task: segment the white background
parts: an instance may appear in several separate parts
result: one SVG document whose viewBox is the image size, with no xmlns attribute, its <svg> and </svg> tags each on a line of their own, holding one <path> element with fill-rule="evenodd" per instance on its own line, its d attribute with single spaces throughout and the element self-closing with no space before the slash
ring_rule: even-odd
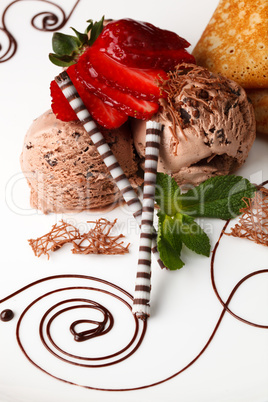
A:
<svg viewBox="0 0 268 402">
<path fill-rule="evenodd" d="M 124 208 L 105 213 L 83 213 L 75 215 L 44 215 L 30 208 L 28 186 L 20 170 L 19 157 L 22 149 L 24 136 L 32 121 L 50 107 L 49 83 L 60 70 L 49 62 L 48 54 L 51 50 L 52 33 L 35 31 L 30 22 L 33 16 L 43 11 L 51 10 L 57 12 L 56 8 L 43 1 L 16 1 L 7 11 L 4 22 L 18 43 L 18 50 L 9 61 L 0 64 L 0 134 L 2 138 L 1 147 L 1 266 L 0 299 L 34 280 L 56 274 L 67 273 L 83 274 L 99 277 L 117 284 L 132 293 L 134 286 L 137 255 L 138 232 L 134 221 Z M 131 401 L 234 402 L 268 402 L 268 331 L 248 326 L 226 314 L 217 333 L 210 346 L 196 363 L 182 374 L 164 384 L 141 391 L 125 392 L 108 392 L 93 391 L 62 383 L 41 372 L 27 361 L 17 345 L 15 334 L 18 317 L 32 297 L 39 294 L 39 288 L 33 295 L 29 292 L 0 305 L 0 310 L 11 307 L 15 312 L 15 318 L 9 323 L 0 323 L 0 402 L 11 402 Z M 192 360 L 201 350 L 209 338 L 220 316 L 222 308 L 213 291 L 210 279 L 210 260 L 185 252 L 186 267 L 177 272 L 160 271 L 157 265 L 153 263 L 152 296 L 152 314 L 144 343 L 133 359 L 118 365 L 103 374 L 100 370 L 81 375 L 82 380 L 93 386 L 98 383 L 105 387 L 106 382 L 124 387 L 144 385 L 165 378 L 178 371 Z M 115 19 L 127 17 L 150 22 L 162 28 L 172 30 L 184 37 L 192 44 L 191 50 L 200 36 L 217 5 L 217 0 L 164 0 L 113 1 L 103 0 L 94 1 L 81 0 L 62 32 L 70 33 L 69 25 L 81 31 L 85 29 L 87 19 L 99 20 L 102 15 Z M 53 255 L 49 261 L 46 257 L 36 258 L 28 244 L 27 239 L 37 237 L 49 231 L 52 225 L 63 218 L 79 226 L 88 221 L 102 216 L 111 220 L 117 217 L 122 232 L 126 235 L 126 242 L 131 241 L 130 255 L 121 257 L 81 256 L 72 254 L 67 246 Z M 226 238 L 222 244 L 216 262 L 216 282 L 222 298 L 226 300 L 235 284 L 250 271 L 268 268 L 267 249 L 242 240 Z M 237 293 L 232 303 L 233 310 L 248 319 L 267 324 L 267 306 L 268 274 L 246 282 Z M 268 152 L 268 139 L 258 136 L 245 165 L 238 173 L 258 183 L 268 178 L 267 158 Z M 205 226 L 214 246 L 222 226 L 222 222 L 206 220 L 201 223 Z M 55 4 L 61 5 L 68 16 L 75 1 L 55 1 Z M 65 375 L 64 368 L 56 361 L 51 363 L 58 376 Z M 1 56 L 7 42 L 4 32 L 0 32 Z M 0 15 L 12 1 L 1 0 Z M 26 333 L 30 340 L 37 329 L 29 328 Z M 38 340 L 33 338 L 31 347 L 38 348 Z"/>
</svg>

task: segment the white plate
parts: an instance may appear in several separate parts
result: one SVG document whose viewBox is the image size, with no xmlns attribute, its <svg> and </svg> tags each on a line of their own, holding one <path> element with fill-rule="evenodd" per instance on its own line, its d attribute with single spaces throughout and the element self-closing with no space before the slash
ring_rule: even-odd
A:
<svg viewBox="0 0 268 402">
<path fill-rule="evenodd" d="M 30 208 L 28 187 L 20 170 L 19 159 L 25 133 L 33 120 L 50 107 L 49 83 L 60 70 L 49 62 L 47 56 L 51 49 L 52 32 L 38 31 L 30 22 L 35 15 L 34 23 L 39 27 L 44 18 L 43 11 L 49 11 L 57 14 L 60 23 L 66 21 L 61 32 L 70 33 L 69 26 L 84 30 L 86 18 L 99 19 L 104 13 L 107 18 L 127 17 L 149 21 L 160 27 L 175 31 L 195 45 L 217 4 L 217 0 L 168 0 L 163 3 L 156 0 L 130 2 L 101 0 L 97 2 L 80 1 L 68 21 L 68 17 L 75 4 L 75 0 L 35 1 L 2 1 L 0 7 L 2 19 L 0 38 L 2 56 L 10 43 L 9 60 L 0 64 L 1 121 L 0 130 L 2 139 L 1 154 L 1 256 L 0 311 L 10 307 L 16 314 L 11 322 L 0 322 L 0 402 L 11 402 L 128 401 L 239 402 L 268 402 L 268 330 L 257 326 L 267 325 L 268 272 L 249 277 L 237 290 L 229 306 L 232 312 L 246 320 L 256 323 L 257 327 L 248 324 L 225 312 L 212 286 L 210 270 L 210 259 L 185 253 L 186 267 L 177 272 L 162 271 L 153 262 L 152 291 L 152 314 L 139 349 L 125 360 L 103 367 L 81 367 L 64 361 L 74 359 L 57 351 L 44 333 L 45 342 L 66 360 L 61 360 L 41 344 L 39 333 L 39 321 L 50 307 L 67 298 L 75 299 L 89 298 L 109 308 L 115 320 L 113 329 L 106 335 L 80 343 L 74 342 L 66 324 L 83 315 L 83 308 L 68 311 L 52 320 L 53 340 L 69 353 L 94 357 L 112 354 L 129 343 L 135 331 L 136 324 L 125 301 L 131 305 L 131 299 L 120 288 L 133 295 L 136 270 L 138 231 L 134 220 L 123 207 L 106 213 L 93 213 L 46 215 Z M 48 260 L 44 257 L 36 258 L 26 240 L 37 237 L 45 233 L 62 218 L 78 225 L 84 225 L 87 220 L 103 216 L 111 219 L 118 218 L 118 230 L 126 235 L 126 242 L 131 242 L 130 255 L 109 257 L 72 255 L 67 245 Z M 255 271 L 268 269 L 268 249 L 250 242 L 224 236 L 217 251 L 215 262 L 215 285 L 221 299 L 226 302 L 233 289 L 242 278 Z M 257 183 L 268 179 L 267 157 L 268 153 L 268 139 L 258 136 L 246 163 L 238 173 Z M 202 220 L 214 247 L 224 223 L 215 220 Z M 123 354 L 103 361 L 109 363 L 131 352 L 143 335 L 144 325 L 139 322 L 137 335 L 132 346 Z M 100 360 L 87 361 L 77 358 L 73 361 L 95 366 Z M 208 347 L 206 345 L 222 315 L 222 320 Z M 3 27 L 11 33 L 16 42 L 10 42 Z M 17 295 L 9 296 L 24 286 L 29 286 Z M 118 391 L 98 391 L 91 388 L 113 389 Z M 111 289 L 119 298 L 110 296 Z M 56 289 L 63 289 L 58 292 L 46 294 Z M 125 390 L 142 387 L 142 390 Z M 67 276 L 57 279 L 58 274 Z M 118 288 L 111 287 L 110 283 L 115 284 Z M 64 303 L 63 308 L 71 306 Z M 42 295 L 47 295 L 36 301 Z"/>
</svg>

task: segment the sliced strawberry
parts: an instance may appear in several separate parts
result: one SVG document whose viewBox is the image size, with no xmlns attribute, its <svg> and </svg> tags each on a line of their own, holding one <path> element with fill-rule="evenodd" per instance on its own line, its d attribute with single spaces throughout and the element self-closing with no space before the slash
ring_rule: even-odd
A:
<svg viewBox="0 0 268 402">
<path fill-rule="evenodd" d="M 126 122 L 128 116 L 120 111 L 119 111 L 113 107 L 106 104 L 98 97 L 91 93 L 88 93 L 86 97 L 88 102 L 87 108 L 96 122 L 102 126 L 108 129 L 114 129 L 119 127 Z"/>
<path fill-rule="evenodd" d="M 103 127 L 110 129 L 114 129 L 119 127 L 126 122 L 127 118 L 126 114 L 106 104 L 99 98 L 93 94 L 84 90 L 84 87 L 77 81 L 75 72 L 73 66 L 72 66 L 67 69 L 69 75 L 86 107 L 91 114 L 95 121 Z M 50 86 L 51 90 L 52 104 L 52 109 L 57 118 L 63 121 L 67 121 L 78 120 L 76 115 L 66 99 L 58 85 L 55 81 L 52 81 Z"/>
<path fill-rule="evenodd" d="M 168 59 L 177 59 L 176 64 L 183 62 L 195 63 L 194 58 L 184 49 L 190 46 L 188 42 L 175 33 L 167 30 L 160 29 L 149 23 L 137 21 L 130 19 L 120 19 L 122 20 L 113 21 L 108 24 L 96 40 L 93 45 L 97 49 L 107 54 L 114 59 L 130 67 L 149 68 L 156 66 L 155 68 L 161 68 L 167 71 L 175 66 L 171 66 L 164 61 L 166 57 L 165 53 L 168 53 Z M 152 57 L 154 52 L 157 53 L 156 59 L 160 58 L 157 65 Z M 183 60 L 180 59 L 180 55 L 175 51 L 184 50 L 183 55 Z M 161 59 L 161 51 L 164 52 Z"/>
<path fill-rule="evenodd" d="M 103 102 L 99 97 L 95 95 L 91 92 L 87 90 L 86 86 L 80 81 L 76 71 L 76 65 L 71 65 L 67 70 L 68 74 L 87 109 L 94 119 L 102 126 L 108 129 L 112 129 L 120 127 L 124 123 L 125 123 L 128 117 L 125 113 L 115 108 L 108 104 Z"/>
<path fill-rule="evenodd" d="M 159 106 L 157 103 L 139 99 L 127 93 L 122 92 L 116 88 L 108 85 L 98 79 L 92 72 L 89 68 L 85 69 L 82 60 L 84 55 L 81 55 L 79 62 L 75 66 L 77 75 L 76 77 L 80 84 L 84 85 L 85 89 L 102 99 L 105 103 L 114 107 L 128 115 L 140 119 L 150 119 L 158 110 Z"/>
<path fill-rule="evenodd" d="M 71 107 L 69 103 L 63 94 L 61 90 L 55 80 L 53 80 L 50 85 L 51 99 L 52 97 L 51 107 L 53 112 L 57 118 L 63 121 L 68 121 L 77 120 L 77 117 L 75 113 Z"/>
<path fill-rule="evenodd" d="M 178 64 L 184 63 L 195 64 L 195 60 L 194 56 L 190 54 L 184 49 L 173 50 L 165 49 L 161 49 L 163 50 L 153 51 L 141 50 L 134 53 L 128 52 L 128 65 L 134 66 L 137 65 L 144 69 L 148 68 L 153 69 L 159 69 L 167 72 L 174 69 Z M 132 63 L 130 65 L 130 59 Z"/>
<path fill-rule="evenodd" d="M 163 96 L 157 83 L 161 79 L 167 79 L 168 77 L 166 73 L 162 70 L 154 69 L 146 69 L 130 68 L 114 60 L 104 53 L 99 51 L 93 47 L 87 49 L 85 53 L 81 56 L 77 67 L 81 75 L 82 75 L 84 71 L 88 71 L 91 76 L 103 82 L 107 85 L 113 86 L 121 91 L 132 95 L 139 99 L 143 99 L 151 101 L 157 102 L 160 97 Z"/>
<path fill-rule="evenodd" d="M 50 59 L 54 64 L 68 67 L 67 71 L 85 105 L 95 120 L 104 127 L 111 128 L 118 127 L 124 123 L 129 115 L 139 119 L 149 119 L 158 111 L 159 105 L 157 101 L 165 95 L 161 93 L 157 83 L 160 79 L 164 80 L 168 77 L 165 71 L 172 69 L 179 63 L 195 63 L 194 58 L 185 49 L 190 45 L 187 41 L 172 32 L 160 29 L 148 23 L 125 19 L 111 22 L 103 30 L 103 17 L 102 20 L 93 24 L 91 22 L 86 32 L 91 31 L 90 40 L 86 34 L 81 34 L 75 30 L 76 37 L 55 33 L 53 37 L 53 49 L 55 53 L 50 53 Z M 77 117 L 55 82 L 51 82 L 52 108 L 57 117 L 65 121 L 73 120 Z"/>
</svg>

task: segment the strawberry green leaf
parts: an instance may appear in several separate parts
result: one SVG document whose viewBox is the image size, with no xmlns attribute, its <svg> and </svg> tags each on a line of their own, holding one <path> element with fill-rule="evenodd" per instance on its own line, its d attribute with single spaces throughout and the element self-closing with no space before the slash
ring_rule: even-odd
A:
<svg viewBox="0 0 268 402">
<path fill-rule="evenodd" d="M 86 22 L 90 22 L 91 21 L 91 29 L 89 42 L 88 43 L 90 47 L 95 41 L 98 37 L 102 31 L 103 29 L 104 15 L 101 20 L 92 24 L 92 20 L 88 21 Z"/>
<path fill-rule="evenodd" d="M 76 50 L 79 45 L 79 39 L 75 37 L 70 35 L 66 35 L 59 32 L 55 32 L 53 35 L 52 40 L 52 46 L 53 50 L 58 56 L 62 56 L 67 55 L 71 56 L 75 50 Z"/>
<path fill-rule="evenodd" d="M 86 21 L 89 23 L 89 24 L 86 29 L 85 32 L 87 34 L 90 32 L 93 26 L 93 24 L 94 24 L 92 19 L 90 19 Z"/>
<path fill-rule="evenodd" d="M 75 64 L 75 62 L 71 56 L 59 56 L 55 54 L 51 53 L 49 55 L 49 60 L 54 64 L 61 67 L 67 67 L 73 64 Z"/>
<path fill-rule="evenodd" d="M 75 28 L 70 28 L 74 31 L 79 42 L 79 47 L 81 47 L 87 44 L 88 44 L 88 35 L 86 33 L 82 33 L 78 32 Z"/>
<path fill-rule="evenodd" d="M 91 46 L 97 38 L 102 31 L 103 27 L 104 16 L 100 21 L 93 23 L 93 21 L 89 20 L 90 23 L 86 29 L 85 33 L 78 32 L 75 28 L 71 28 L 74 32 L 76 36 L 68 35 L 57 32 L 54 33 L 52 39 L 52 46 L 54 53 L 49 53 L 49 58 L 52 63 L 63 67 L 67 67 L 71 65 L 76 63 L 79 57 L 83 52 L 86 46 Z M 88 37 L 88 33 L 90 30 L 90 40 Z"/>
</svg>

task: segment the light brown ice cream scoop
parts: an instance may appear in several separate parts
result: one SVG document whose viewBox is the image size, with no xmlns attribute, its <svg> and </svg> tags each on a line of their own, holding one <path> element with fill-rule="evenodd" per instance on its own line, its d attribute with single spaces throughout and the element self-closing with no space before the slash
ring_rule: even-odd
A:
<svg viewBox="0 0 268 402">
<path fill-rule="evenodd" d="M 167 100 L 163 100 L 160 112 L 155 116 L 155 120 L 163 124 L 164 128 L 161 140 L 160 152 L 158 166 L 158 171 L 171 174 L 179 184 L 187 183 L 198 184 L 212 176 L 232 173 L 242 165 L 247 157 L 256 135 L 256 124 L 252 105 L 248 100 L 245 91 L 235 82 L 212 73 L 203 67 L 192 65 L 180 65 L 175 72 L 169 72 L 169 80 L 161 84 L 167 93 Z M 141 158 L 144 158 L 145 140 L 145 123 L 141 121 L 132 119 L 132 128 L 135 147 Z"/>
<path fill-rule="evenodd" d="M 76 212 L 98 208 L 103 208 L 115 203 L 121 198 L 119 190 L 115 183 L 97 150 L 80 122 L 63 122 L 57 119 L 51 111 L 47 111 L 33 122 L 25 136 L 21 160 L 21 166 L 31 190 L 31 206 L 41 210 L 45 213 L 54 212 Z M 138 167 L 133 148 L 133 143 L 128 126 L 124 125 L 119 129 L 111 131 L 102 130 L 104 136 L 134 188 L 141 184 L 141 180 L 137 175 Z"/>
</svg>

